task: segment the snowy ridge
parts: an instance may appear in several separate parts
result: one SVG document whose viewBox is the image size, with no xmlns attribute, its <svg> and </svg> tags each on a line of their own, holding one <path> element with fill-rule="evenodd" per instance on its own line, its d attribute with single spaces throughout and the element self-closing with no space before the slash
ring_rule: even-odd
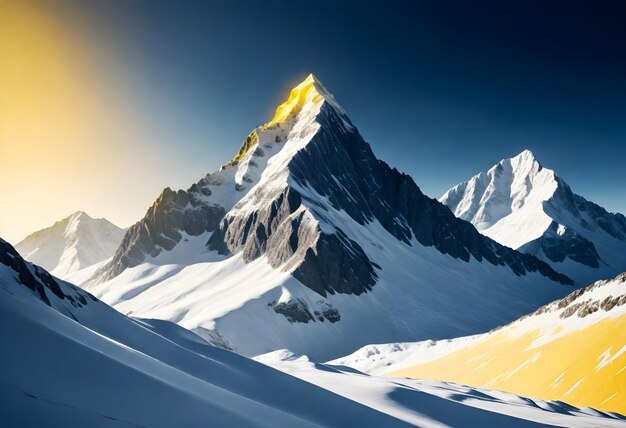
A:
<svg viewBox="0 0 626 428">
<path fill-rule="evenodd" d="M 16 249 L 28 260 L 43 267 L 57 277 L 64 278 L 72 273 L 90 266 L 112 257 L 122 241 L 124 229 L 118 227 L 105 219 L 94 219 L 84 212 L 79 211 L 47 228 L 33 233 L 16 245 Z"/>
<path fill-rule="evenodd" d="M 447 191 L 439 200 L 450 208 L 456 216 L 472 223 L 483 234 L 506 246 L 537 256 L 549 263 L 558 271 L 565 273 L 582 284 L 613 276 L 626 269 L 626 218 L 620 214 L 613 214 L 573 193 L 568 185 L 550 169 L 543 167 L 528 149 L 514 157 L 501 161 L 486 172 L 481 172 L 466 182 L 461 183 Z"/>
</svg>

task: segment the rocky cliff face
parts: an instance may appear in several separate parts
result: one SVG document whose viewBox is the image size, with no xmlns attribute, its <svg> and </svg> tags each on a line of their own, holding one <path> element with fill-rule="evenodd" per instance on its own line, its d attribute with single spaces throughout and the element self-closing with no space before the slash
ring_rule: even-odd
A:
<svg viewBox="0 0 626 428">
<path fill-rule="evenodd" d="M 145 261 L 146 257 L 156 257 L 163 251 L 172 250 L 181 240 L 184 233 L 195 236 L 215 230 L 225 214 L 225 209 L 217 205 L 210 205 L 202 201 L 202 196 L 211 191 L 207 188 L 201 188 L 196 184 L 186 191 L 182 190 L 175 192 L 168 188 L 164 190 L 147 212 L 144 218 L 129 228 L 124 237 L 120 247 L 103 271 L 104 277 L 109 278 L 117 275 L 127 268 L 136 266 Z"/>
</svg>

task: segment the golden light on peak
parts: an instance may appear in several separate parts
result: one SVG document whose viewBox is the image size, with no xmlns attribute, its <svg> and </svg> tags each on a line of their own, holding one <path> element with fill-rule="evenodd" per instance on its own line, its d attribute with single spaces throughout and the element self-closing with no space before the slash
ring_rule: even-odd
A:
<svg viewBox="0 0 626 428">
<path fill-rule="evenodd" d="M 311 102 L 315 104 L 320 103 L 324 98 L 319 92 L 316 86 L 317 82 L 313 74 L 309 74 L 309 76 L 297 86 L 291 90 L 290 95 L 287 101 L 280 105 L 279 105 L 273 118 L 271 121 L 264 125 L 265 129 L 275 124 L 284 122 L 294 117 L 303 107 L 307 102 Z"/>
</svg>

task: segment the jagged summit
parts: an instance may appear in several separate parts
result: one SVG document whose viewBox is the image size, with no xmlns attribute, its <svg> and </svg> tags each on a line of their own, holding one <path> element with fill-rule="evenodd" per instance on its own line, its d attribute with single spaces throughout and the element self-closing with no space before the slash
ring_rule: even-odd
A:
<svg viewBox="0 0 626 428">
<path fill-rule="evenodd" d="M 330 95 L 321 83 L 310 73 L 307 78 L 291 90 L 289 97 L 283 104 L 279 105 L 274 116 L 271 121 L 264 125 L 264 128 L 268 128 L 273 125 L 283 123 L 296 116 L 306 107 L 315 107 L 324 101 L 324 99 Z"/>
<path fill-rule="evenodd" d="M 515 157 L 502 160 L 487 171 L 479 173 L 466 182 L 461 183 L 446 192 L 439 200 L 450 208 L 456 216 L 474 224 L 479 231 L 484 231 L 492 227 L 503 218 L 515 211 L 521 210 L 530 205 L 537 205 L 551 197 L 558 187 L 556 176 L 553 170 L 542 167 L 530 150 L 525 150 Z M 520 241 L 511 236 L 509 240 L 499 242 L 512 248 L 517 248 L 528 240 L 526 236 L 519 236 Z M 542 232 L 533 229 L 533 224 L 529 224 L 526 233 L 539 236 Z M 544 224 L 540 222 L 537 226 L 545 230 Z"/>
<path fill-rule="evenodd" d="M 487 171 L 479 173 L 467 181 L 459 184 L 449 190 L 440 198 L 440 202 L 448 206 L 456 216 L 473 223 L 480 232 L 506 246 L 536 255 L 552 264 L 557 270 L 564 271 L 584 283 L 614 275 L 626 269 L 626 259 L 620 255 L 626 251 L 626 218 L 620 214 L 613 214 L 573 193 L 567 183 L 551 169 L 542 166 L 530 150 L 525 150 L 515 157 L 502 160 Z"/>
<path fill-rule="evenodd" d="M 525 149 L 517 155 L 510 159 L 521 160 L 537 161 L 537 160 L 533 152 L 529 149 Z"/>
</svg>

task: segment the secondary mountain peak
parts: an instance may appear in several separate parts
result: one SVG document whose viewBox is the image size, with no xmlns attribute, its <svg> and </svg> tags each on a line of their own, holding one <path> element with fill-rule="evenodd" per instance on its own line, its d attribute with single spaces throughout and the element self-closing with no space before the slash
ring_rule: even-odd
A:
<svg viewBox="0 0 626 428">
<path fill-rule="evenodd" d="M 16 248 L 24 258 L 48 270 L 53 274 L 62 278 L 76 271 L 104 260 L 112 256 L 122 240 L 124 229 L 118 227 L 104 218 L 94 219 L 83 211 L 78 211 L 58 221 L 51 226 L 33 233 L 17 244 Z"/>
<path fill-rule="evenodd" d="M 471 222 L 480 232 L 504 245 L 539 257 L 551 263 L 557 271 L 562 271 L 583 283 L 614 275 L 626 269 L 626 260 L 621 256 L 626 250 L 626 218 L 620 214 L 611 214 L 601 207 L 573 193 L 568 184 L 552 170 L 541 165 L 530 150 L 525 150 L 515 157 L 502 160 L 487 171 L 479 173 L 467 181 L 459 184 L 447 191 L 440 199 L 458 217 Z"/>
</svg>

